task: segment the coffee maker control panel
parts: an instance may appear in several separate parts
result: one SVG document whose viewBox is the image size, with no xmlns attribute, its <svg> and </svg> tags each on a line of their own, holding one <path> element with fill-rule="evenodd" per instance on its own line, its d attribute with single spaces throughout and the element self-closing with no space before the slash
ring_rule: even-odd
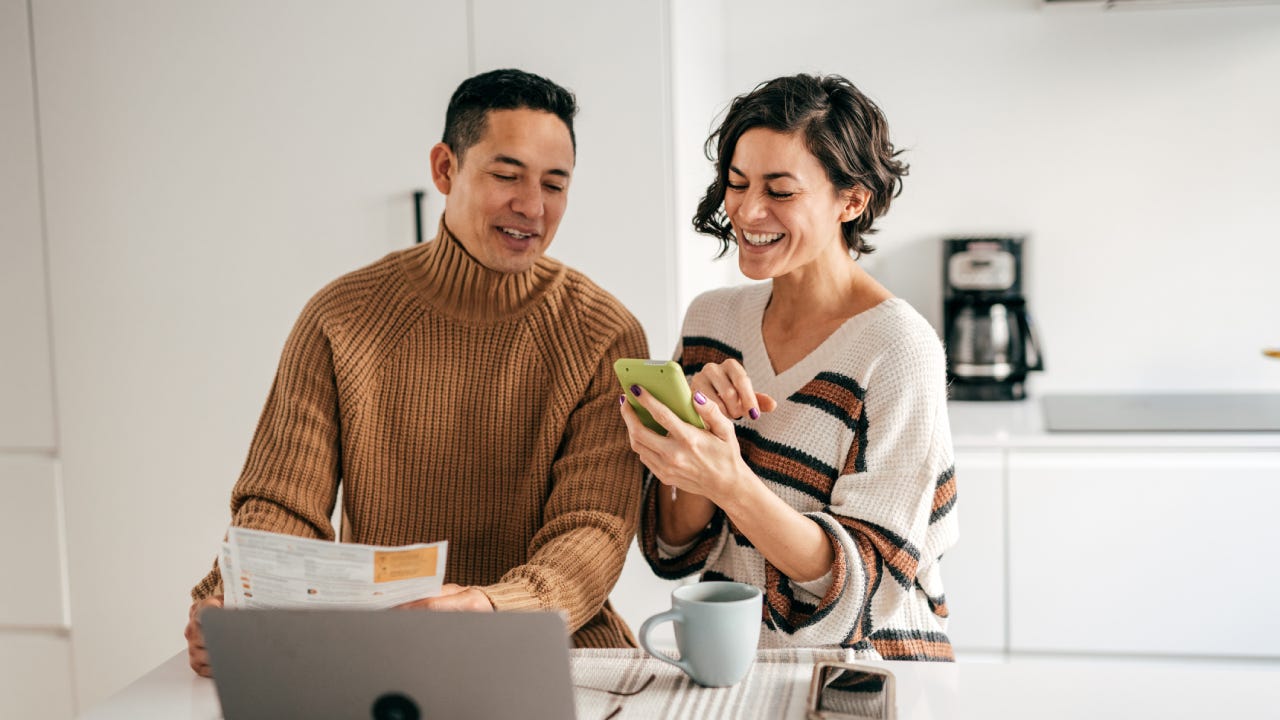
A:
<svg viewBox="0 0 1280 720">
<path fill-rule="evenodd" d="M 947 276 L 952 288 L 956 290 L 972 290 L 1001 291 L 1010 289 L 1014 285 L 1017 275 L 1016 260 L 1014 256 L 1000 245 L 993 243 L 989 245 L 973 241 L 965 250 L 952 254 L 948 260 Z"/>
</svg>

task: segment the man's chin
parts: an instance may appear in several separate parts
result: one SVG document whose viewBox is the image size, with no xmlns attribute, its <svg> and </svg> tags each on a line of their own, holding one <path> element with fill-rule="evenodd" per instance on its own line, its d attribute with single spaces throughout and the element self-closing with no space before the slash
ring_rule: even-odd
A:
<svg viewBox="0 0 1280 720">
<path fill-rule="evenodd" d="M 531 245 L 518 252 L 508 247 L 490 258 L 491 263 L 487 264 L 490 269 L 498 272 L 511 273 L 519 273 L 529 270 L 544 255 L 541 245 Z"/>
</svg>

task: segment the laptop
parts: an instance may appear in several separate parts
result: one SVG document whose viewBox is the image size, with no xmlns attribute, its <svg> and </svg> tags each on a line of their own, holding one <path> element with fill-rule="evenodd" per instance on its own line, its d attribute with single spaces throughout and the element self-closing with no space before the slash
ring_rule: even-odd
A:
<svg viewBox="0 0 1280 720">
<path fill-rule="evenodd" d="M 226 720 L 244 720 L 288 718 L 402 720 L 521 718 L 529 720 L 566 720 L 575 716 L 569 661 L 569 636 L 562 616 L 553 612 L 470 613 L 409 610 L 229 610 L 210 608 L 201 618 L 219 700 Z"/>
</svg>

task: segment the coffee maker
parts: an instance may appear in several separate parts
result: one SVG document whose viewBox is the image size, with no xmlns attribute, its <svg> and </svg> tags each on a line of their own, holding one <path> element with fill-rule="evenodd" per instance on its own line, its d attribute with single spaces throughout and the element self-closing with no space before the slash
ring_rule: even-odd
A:
<svg viewBox="0 0 1280 720">
<path fill-rule="evenodd" d="M 1025 382 L 1029 371 L 1043 370 L 1043 360 L 1023 294 L 1022 259 L 1023 238 L 1015 237 L 947 238 L 943 244 L 944 314 L 949 394 L 952 400 L 1019 400 L 1026 397 Z"/>
</svg>

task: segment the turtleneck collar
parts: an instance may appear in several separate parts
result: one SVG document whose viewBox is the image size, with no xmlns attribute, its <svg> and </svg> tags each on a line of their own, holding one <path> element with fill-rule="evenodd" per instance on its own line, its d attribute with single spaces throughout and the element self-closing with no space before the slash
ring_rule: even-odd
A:
<svg viewBox="0 0 1280 720">
<path fill-rule="evenodd" d="M 489 269 L 476 260 L 447 228 L 442 217 L 437 235 L 433 240 L 402 254 L 402 264 L 411 283 L 429 306 L 451 317 L 472 322 L 500 321 L 522 313 L 533 305 L 547 290 L 560 281 L 566 268 L 558 261 L 545 257 L 540 257 L 530 269 L 516 273 L 506 273 Z"/>
</svg>

